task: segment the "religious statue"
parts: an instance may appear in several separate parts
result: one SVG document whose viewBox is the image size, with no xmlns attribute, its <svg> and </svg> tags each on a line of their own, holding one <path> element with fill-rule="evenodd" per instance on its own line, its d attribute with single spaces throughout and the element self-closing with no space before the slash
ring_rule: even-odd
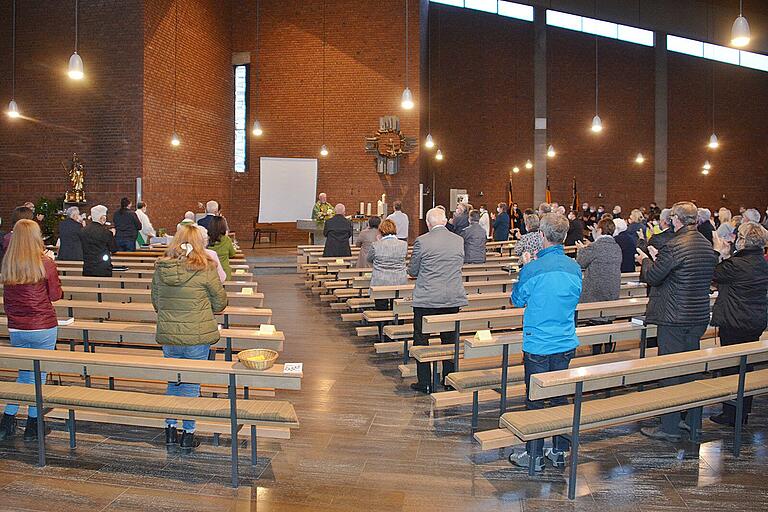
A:
<svg viewBox="0 0 768 512">
<path fill-rule="evenodd" d="M 83 163 L 75 152 L 72 159 L 63 161 L 62 165 L 67 173 L 72 188 L 66 192 L 65 199 L 65 203 L 81 204 L 86 202 L 85 190 L 84 189 L 85 171 Z"/>
<path fill-rule="evenodd" d="M 401 157 L 412 152 L 416 145 L 416 139 L 412 137 L 406 137 L 400 130 L 400 122 L 398 116 L 386 116 L 380 118 L 380 125 L 378 130 L 374 136 L 366 138 L 365 149 L 367 153 L 375 155 L 376 169 L 379 174 L 395 175 L 399 170 Z"/>
</svg>

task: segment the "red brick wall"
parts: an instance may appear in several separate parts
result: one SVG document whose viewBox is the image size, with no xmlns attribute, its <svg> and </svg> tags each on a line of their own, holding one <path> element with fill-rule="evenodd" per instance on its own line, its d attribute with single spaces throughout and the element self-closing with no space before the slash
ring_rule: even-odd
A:
<svg viewBox="0 0 768 512">
<path fill-rule="evenodd" d="M 231 56 L 230 3 L 216 0 L 185 0 L 178 3 L 176 127 L 182 144 L 175 148 L 170 145 L 173 129 L 174 101 L 174 40 L 175 12 L 173 0 L 155 0 L 144 4 L 144 65 L 143 88 L 144 92 L 142 134 L 144 184 L 142 189 L 154 227 L 165 227 L 173 231 L 186 210 L 198 211 L 197 204 L 213 199 L 219 201 L 224 215 L 237 217 L 238 212 L 230 200 L 233 160 L 233 94 Z"/>
<path fill-rule="evenodd" d="M 142 14 L 141 3 L 135 0 L 121 1 L 119 9 L 104 8 L 104 1 L 80 0 L 80 53 L 84 60 L 86 78 L 79 82 L 71 81 L 65 73 L 74 42 L 74 2 L 17 2 L 17 18 L 16 99 L 25 118 L 12 120 L 5 115 L 0 116 L 0 216 L 9 221 L 10 209 L 28 200 L 64 195 L 69 181 L 60 163 L 76 151 L 85 162 L 88 205 L 103 203 L 113 212 L 122 196 L 135 194 L 135 178 L 141 175 L 142 162 L 141 139 Z M 11 93 L 11 23 L 12 1 L 0 2 L 0 19 L 3 25 L 0 47 L 0 107 L 5 112 Z"/>
<path fill-rule="evenodd" d="M 419 36 L 418 1 L 411 0 L 409 25 L 410 43 L 409 84 L 418 107 L 407 113 L 400 108 L 400 96 L 404 87 L 404 21 L 402 5 L 398 3 L 384 7 L 354 0 L 326 1 L 326 30 L 327 36 L 325 86 L 325 141 L 322 136 L 322 0 L 262 0 L 259 62 L 260 80 L 256 88 L 257 64 L 252 63 L 250 97 L 251 119 L 256 115 L 264 127 L 264 136 L 249 139 L 249 173 L 235 178 L 233 186 L 233 202 L 238 206 L 232 227 L 244 232 L 258 213 L 259 193 L 259 158 L 263 156 L 318 158 L 318 191 L 327 191 L 330 203 L 346 203 L 349 213 L 355 213 L 361 201 L 375 203 L 383 192 L 392 200 L 402 199 L 405 211 L 413 218 L 418 218 L 419 151 L 410 154 L 398 175 L 384 178 L 375 172 L 373 158 L 364 152 L 365 137 L 376 132 L 381 115 L 399 115 L 403 132 L 409 136 L 418 136 L 420 91 L 419 86 Z M 233 51 L 250 51 L 254 61 L 256 56 L 255 0 L 236 2 L 233 8 Z M 331 151 L 327 158 L 319 158 L 319 150 L 324 141 Z"/>
</svg>

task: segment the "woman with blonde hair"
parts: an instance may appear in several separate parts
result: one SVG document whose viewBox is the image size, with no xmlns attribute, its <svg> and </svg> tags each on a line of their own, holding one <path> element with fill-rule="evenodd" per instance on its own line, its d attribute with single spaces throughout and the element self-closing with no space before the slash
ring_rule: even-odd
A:
<svg viewBox="0 0 768 512">
<path fill-rule="evenodd" d="M 210 346 L 216 343 L 220 337 L 215 314 L 222 312 L 227 305 L 227 296 L 217 273 L 217 265 L 206 252 L 204 239 L 200 229 L 194 225 L 181 225 L 164 256 L 157 260 L 153 277 L 151 295 L 154 308 L 157 312 L 156 339 L 163 349 L 164 357 L 171 358 L 205 360 L 209 358 Z M 194 438 L 195 420 L 183 420 L 183 431 L 180 436 L 177 430 L 177 419 L 169 417 L 166 421 L 166 445 L 179 444 L 183 452 L 189 452 L 200 443 Z M 201 385 L 192 383 L 168 382 L 166 395 L 185 397 L 199 397 Z"/>
<path fill-rule="evenodd" d="M 54 350 L 57 336 L 58 323 L 55 309 L 52 303 L 62 298 L 63 294 L 56 265 L 52 259 L 46 255 L 39 225 L 34 220 L 22 219 L 17 222 L 13 228 L 13 234 L 2 264 L 2 275 L 4 307 L 7 318 L 10 341 L 12 347 Z M 14 435 L 16 428 L 16 415 L 20 406 L 14 404 L 8 404 L 0 421 L 0 441 Z M 36 440 L 38 433 L 38 410 L 30 405 L 24 435 L 24 441 Z M 30 384 L 34 383 L 34 375 L 31 371 L 20 370 L 16 382 Z M 41 379 L 45 382 L 45 372 Z"/>
</svg>

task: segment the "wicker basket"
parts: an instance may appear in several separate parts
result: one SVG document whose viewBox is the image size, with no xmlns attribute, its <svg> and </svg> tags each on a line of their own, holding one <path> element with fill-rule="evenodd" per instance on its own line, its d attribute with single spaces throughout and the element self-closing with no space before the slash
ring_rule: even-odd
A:
<svg viewBox="0 0 768 512">
<path fill-rule="evenodd" d="M 261 371 L 266 370 L 273 366 L 279 355 L 276 351 L 269 349 L 251 349 L 239 352 L 238 357 L 239 361 L 247 368 Z"/>
</svg>

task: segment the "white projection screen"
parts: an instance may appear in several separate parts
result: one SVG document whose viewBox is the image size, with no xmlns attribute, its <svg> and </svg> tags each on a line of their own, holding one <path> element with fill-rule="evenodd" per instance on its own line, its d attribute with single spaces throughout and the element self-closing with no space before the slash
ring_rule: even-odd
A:
<svg viewBox="0 0 768 512">
<path fill-rule="evenodd" d="M 260 157 L 260 190 L 259 213 L 258 221 L 263 223 L 288 222 L 295 223 L 298 219 L 310 219 L 316 198 L 317 170 L 317 159 Z"/>
</svg>

